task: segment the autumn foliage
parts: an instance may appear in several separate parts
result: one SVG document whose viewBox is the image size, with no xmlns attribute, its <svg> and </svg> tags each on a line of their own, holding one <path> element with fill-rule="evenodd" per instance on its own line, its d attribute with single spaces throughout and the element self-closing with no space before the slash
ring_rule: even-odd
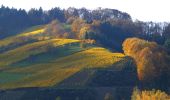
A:
<svg viewBox="0 0 170 100">
<path fill-rule="evenodd" d="M 132 100 L 170 100 L 170 96 L 164 92 L 160 91 L 161 90 L 157 90 L 145 91 L 147 90 L 141 91 L 137 89 L 134 89 L 131 99 Z"/>
<path fill-rule="evenodd" d="M 68 33 L 66 31 L 63 27 L 61 23 L 57 20 L 53 20 L 50 24 L 48 24 L 46 28 L 44 33 L 47 35 L 56 37 L 57 38 L 62 38 L 67 37 Z"/>
<path fill-rule="evenodd" d="M 85 21 L 83 19 L 77 18 L 79 19 L 74 20 L 71 27 L 72 32 L 77 33 L 79 33 L 81 29 L 85 24 Z"/>
<path fill-rule="evenodd" d="M 123 44 L 123 49 L 125 54 L 134 58 L 136 62 L 137 66 L 137 70 L 139 79 L 142 81 L 152 81 L 159 78 L 162 74 L 166 74 L 166 73 L 168 70 L 168 64 L 169 66 L 168 58 L 166 53 L 162 47 L 161 47 L 154 42 L 149 42 L 141 39 L 135 38 L 128 38 L 130 39 L 126 39 Z"/>
</svg>

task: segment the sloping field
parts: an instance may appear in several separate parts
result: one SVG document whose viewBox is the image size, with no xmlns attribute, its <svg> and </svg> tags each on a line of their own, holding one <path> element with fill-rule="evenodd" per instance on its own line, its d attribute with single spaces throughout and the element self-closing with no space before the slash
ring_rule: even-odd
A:
<svg viewBox="0 0 170 100">
<path fill-rule="evenodd" d="M 17 35 L 13 36 L 0 40 L 0 48 L 3 47 L 14 44 L 14 43 L 17 44 L 15 43 L 20 43 L 26 41 L 25 39 L 27 38 L 25 37 L 30 38 L 27 36 L 31 36 L 43 33 L 44 31 L 44 26 L 34 26 L 36 27 L 32 27 L 28 29 L 22 33 L 21 33 Z"/>
<path fill-rule="evenodd" d="M 66 39 L 50 39 L 52 40 L 48 40 L 37 42 L 36 42 L 22 46 L 17 48 L 13 50 L 8 51 L 0 55 L 0 66 L 2 67 L 8 65 L 9 65 L 16 62 L 24 59 L 32 55 L 34 55 L 39 54 L 44 52 L 48 52 L 48 50 L 56 47 L 59 46 L 70 43 L 77 42 L 78 42 L 78 40 Z"/>
<path fill-rule="evenodd" d="M 92 44 L 84 43 L 82 48 L 82 43 L 80 40 L 70 39 L 62 39 L 48 38 L 41 34 L 45 31 L 45 26 L 35 26 L 15 36 L 9 37 L 0 41 L 0 53 L 1 51 L 0 58 L 0 89 L 7 89 L 25 87 L 47 87 L 56 86 L 68 78 L 76 75 L 80 72 L 87 69 L 101 68 L 107 68 L 124 58 L 124 55 L 120 53 L 113 53 L 106 49 L 101 47 L 96 46 Z M 87 74 L 86 72 L 81 76 L 88 76 L 85 79 L 91 78 L 93 74 Z M 69 28 L 71 26 L 64 26 Z M 81 82 L 83 85 L 85 81 Z"/>
<path fill-rule="evenodd" d="M 26 45 L 4 53 L 0 55 L 0 60 L 3 72 L 0 73 L 0 77 L 5 80 L 0 80 L 0 88 L 8 88 L 29 87 L 40 87 L 53 86 L 67 78 L 80 71 L 84 69 L 97 68 L 103 68 L 111 66 L 111 65 L 120 60 L 124 57 L 124 55 L 119 53 L 112 53 L 106 49 L 100 47 L 96 47 L 90 46 L 85 48 L 81 48 L 79 40 L 65 39 L 54 39 L 50 40 L 47 40 Z M 42 56 L 36 59 L 47 59 L 46 63 L 45 61 L 40 63 L 28 64 L 29 65 L 23 67 L 21 66 L 16 66 L 19 65 L 24 59 L 27 63 L 32 60 L 31 56 L 35 57 L 40 55 Z M 58 50 L 60 51 L 54 53 L 55 55 L 55 53 L 60 54 L 59 57 L 58 57 L 48 60 L 50 56 L 49 55 L 51 48 L 52 48 L 56 50 L 69 46 L 69 49 L 62 50 Z M 16 63 L 15 66 L 12 66 L 13 63 Z M 44 55 L 42 54 L 47 55 L 49 56 L 47 56 L 41 57 Z M 8 78 L 10 79 L 5 79 L 5 77 L 10 77 Z M 52 53 L 51 53 L 52 56 L 54 54 Z M 68 54 L 66 53 L 69 52 Z M 66 54 L 68 55 L 63 55 Z"/>
</svg>

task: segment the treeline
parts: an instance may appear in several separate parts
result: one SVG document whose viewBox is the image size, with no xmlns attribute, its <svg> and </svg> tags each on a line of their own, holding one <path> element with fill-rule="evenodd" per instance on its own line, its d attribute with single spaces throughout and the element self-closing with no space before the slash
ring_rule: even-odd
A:
<svg viewBox="0 0 170 100">
<path fill-rule="evenodd" d="M 2 6 L 1 5 L 0 12 L 0 38 L 3 38 L 13 34 L 25 28 L 32 26 L 46 24 L 50 23 L 53 23 L 48 26 L 48 33 L 51 34 L 55 35 L 59 37 L 82 39 L 93 39 L 100 44 L 110 48 L 114 48 L 119 51 L 123 49 L 121 45 L 126 38 L 131 37 L 137 37 L 145 39 L 145 40 L 154 41 L 161 45 L 165 44 L 168 49 L 170 44 L 168 39 L 170 38 L 170 24 L 165 22 L 160 23 L 150 22 L 144 22 L 136 20 L 137 21 L 132 21 L 131 17 L 129 14 L 113 9 L 104 9 L 100 8 L 93 10 L 89 10 L 85 8 L 82 8 L 78 9 L 74 8 L 62 9 L 57 7 L 51 9 L 47 11 L 45 11 L 41 8 L 37 9 L 31 9 L 28 11 L 21 9 L 18 10 L 14 8 L 10 8 Z M 56 22 L 51 22 L 54 20 L 59 20 Z M 54 29 L 51 32 L 50 29 Z"/>
<path fill-rule="evenodd" d="M 118 19 L 112 18 L 114 19 L 100 20 L 93 20 L 92 22 L 88 22 L 85 20 L 81 18 L 77 17 L 71 17 L 64 23 L 62 23 L 56 20 L 52 21 L 48 26 L 45 33 L 48 34 L 50 35 L 48 36 L 54 36 L 57 38 L 65 38 L 84 39 L 90 39 L 94 40 L 99 44 L 112 49 L 112 48 L 117 50 L 118 51 L 122 51 L 122 44 L 125 39 L 131 37 L 136 37 L 146 39 L 144 40 L 154 41 L 161 45 L 163 45 L 165 44 L 167 48 L 169 48 L 170 42 L 167 41 L 169 41 L 170 31 L 169 32 L 170 26 L 168 23 L 156 23 L 150 22 L 144 23 L 146 22 L 137 21 L 133 22 L 132 20 L 126 20 Z M 66 26 L 68 26 L 71 28 L 66 28 Z"/>
<path fill-rule="evenodd" d="M 73 8 L 63 9 L 56 7 L 57 8 L 53 8 L 47 11 L 44 11 L 42 8 L 36 9 L 33 8 L 28 11 L 26 11 L 22 9 L 18 9 L 6 7 L 2 5 L 0 9 L 0 28 L 1 38 L 12 34 L 16 31 L 24 28 L 36 25 L 45 24 L 49 23 L 50 22 L 55 19 L 59 20 L 59 21 L 64 23 L 65 22 L 70 18 L 73 17 L 79 17 L 86 20 L 86 21 L 90 22 L 93 20 L 106 20 L 111 18 L 126 19 L 131 19 L 130 15 L 129 15 L 126 13 L 121 12 L 117 10 L 111 9 L 102 9 L 100 8 L 92 11 L 84 8 L 79 9 Z"/>
</svg>

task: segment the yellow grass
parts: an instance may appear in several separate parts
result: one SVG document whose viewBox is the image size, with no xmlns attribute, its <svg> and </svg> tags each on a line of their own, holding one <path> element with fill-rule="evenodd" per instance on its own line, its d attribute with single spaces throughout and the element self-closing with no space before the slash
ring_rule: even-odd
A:
<svg viewBox="0 0 170 100">
<path fill-rule="evenodd" d="M 22 33 L 15 36 L 13 36 L 6 38 L 2 40 L 0 40 L 0 47 L 8 46 L 9 44 L 21 42 L 22 43 L 26 37 L 27 39 L 28 36 L 32 36 L 35 35 L 40 34 L 44 32 L 44 27 L 41 28 L 37 30 L 36 29 L 30 32 Z M 32 37 L 28 37 L 30 38 Z"/>
<path fill-rule="evenodd" d="M 66 44 L 70 44 L 80 42 L 79 40 L 69 39 L 49 39 L 47 36 L 45 40 L 44 37 L 38 36 L 37 37 L 38 42 L 30 43 L 5 52 L 1 54 L 0 55 L 0 69 L 2 69 L 9 68 L 5 70 L 5 72 L 14 73 L 25 73 L 29 75 L 19 80 L 14 81 L 3 84 L 4 83 L 0 83 L 0 87 L 1 89 L 6 88 L 29 87 L 40 87 L 53 86 L 59 83 L 65 79 L 71 76 L 77 72 L 84 69 L 89 68 L 104 68 L 108 67 L 121 60 L 124 56 L 123 54 L 119 53 L 113 53 L 104 48 L 100 47 L 92 47 L 83 51 L 78 52 L 64 57 L 55 59 L 51 61 L 45 63 L 41 63 L 24 67 L 8 67 L 13 63 L 15 63 L 28 58 L 28 57 L 42 53 L 47 52 L 51 49 L 58 48 Z M 18 43 L 22 43 L 25 37 L 28 38 L 35 38 L 35 36 L 44 32 L 44 28 L 39 28 L 41 29 L 34 30 L 30 32 L 26 32 L 18 35 L 16 36 L 10 37 L 3 40 L 0 40 L 0 47 L 7 46 L 10 44 L 20 42 Z"/>
<path fill-rule="evenodd" d="M 58 59 L 52 61 L 48 63 L 42 64 L 33 65 L 28 67 L 23 68 L 19 68 L 8 70 L 8 72 L 19 73 L 31 73 L 32 75 L 21 80 L 13 83 L 5 84 L 0 85 L 1 86 L 0 88 L 7 88 L 26 87 L 41 87 L 52 86 L 57 84 L 79 71 L 84 69 L 85 68 L 103 68 L 108 67 L 112 65 L 118 61 L 121 60 L 124 55 L 120 53 L 112 53 L 106 49 L 98 47 L 94 48 L 93 48 L 83 51 Z"/>
<path fill-rule="evenodd" d="M 43 33 L 45 29 L 38 29 L 40 30 L 36 30 L 31 32 L 23 33 L 17 36 L 30 36 L 39 34 Z"/>
<path fill-rule="evenodd" d="M 21 87 L 42 87 L 53 86 L 67 78 L 72 75 L 81 70 L 77 68 L 58 69 L 51 69 L 46 66 L 46 69 L 43 71 L 39 71 L 34 74 L 23 79 L 19 81 L 11 82 L 13 83 L 0 84 L 0 88 L 3 89 L 9 89 Z"/>
<path fill-rule="evenodd" d="M 119 56 L 124 57 L 124 55 L 123 54 L 113 53 L 112 53 L 106 49 L 98 47 L 94 48 L 92 48 L 88 50 L 83 51 L 69 56 L 65 57 L 61 59 L 56 60 L 56 62 L 60 64 L 64 62 L 62 61 L 67 61 L 72 63 L 67 64 L 66 62 L 63 67 L 71 66 L 75 67 L 86 68 L 92 68 L 107 67 L 120 60 Z"/>
<path fill-rule="evenodd" d="M 71 68 L 92 68 L 107 67 L 122 59 L 124 56 L 123 54 L 119 53 L 112 53 L 106 49 L 98 47 L 95 48 L 93 48 L 83 51 L 77 53 L 64 57 L 51 61 L 49 62 L 51 63 L 36 64 L 38 65 L 31 66 L 24 68 L 18 68 L 15 70 L 12 71 L 17 72 L 21 72 L 32 73 L 38 71 L 44 71 L 44 68 L 45 70 L 47 65 L 50 68 Z"/>
<path fill-rule="evenodd" d="M 26 45 L 23 46 L 15 49 L 13 50 L 11 50 L 2 54 L 0 54 L 0 67 L 2 67 L 10 64 L 24 59 L 32 55 L 41 54 L 39 53 L 47 52 L 51 47 L 54 48 L 58 46 L 59 46 L 70 43 L 79 42 L 79 40 L 67 39 L 50 39 L 52 40 L 48 40 L 37 42 L 36 42 Z"/>
</svg>

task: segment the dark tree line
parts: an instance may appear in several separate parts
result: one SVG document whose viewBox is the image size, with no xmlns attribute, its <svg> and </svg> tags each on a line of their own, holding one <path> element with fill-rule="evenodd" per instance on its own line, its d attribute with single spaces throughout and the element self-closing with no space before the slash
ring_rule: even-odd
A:
<svg viewBox="0 0 170 100">
<path fill-rule="evenodd" d="M 122 49 L 122 44 L 125 39 L 131 37 L 136 37 L 144 39 L 150 41 L 154 41 L 161 45 L 162 45 L 166 43 L 166 47 L 167 46 L 169 42 L 165 42 L 166 41 L 169 39 L 170 34 L 170 28 L 168 23 L 161 23 L 147 22 L 135 21 L 135 22 L 131 20 L 116 19 L 116 18 L 104 20 L 94 20 L 90 23 L 89 23 L 84 20 L 77 18 L 73 20 L 72 25 L 72 32 L 75 33 L 79 36 L 84 36 L 83 38 L 86 39 L 92 39 L 96 40 L 97 43 L 102 44 L 102 45 L 107 47 L 117 49 L 115 50 L 121 51 Z M 80 38 L 82 39 L 82 37 Z"/>
<path fill-rule="evenodd" d="M 0 37 L 2 38 L 13 34 L 19 30 L 35 25 L 46 24 L 50 22 L 55 19 L 59 20 L 61 22 L 66 22 L 69 18 L 74 17 L 79 17 L 84 19 L 89 22 L 90 22 L 95 19 L 98 20 L 104 20 L 112 18 L 129 19 L 131 19 L 130 15 L 129 15 L 126 13 L 121 12 L 117 10 L 111 9 L 99 9 L 91 11 L 84 8 L 78 9 L 75 8 L 61 9 L 57 7 L 55 8 L 53 8 L 47 11 L 45 11 L 41 8 L 37 9 L 31 8 L 28 12 L 22 9 L 18 9 L 6 7 L 2 5 L 0 9 L 0 32 L 1 36 Z"/>
<path fill-rule="evenodd" d="M 71 7 L 67 9 L 53 8 L 47 11 L 45 11 L 41 8 L 37 9 L 31 9 L 28 11 L 21 9 L 10 8 L 3 6 L 1 6 L 0 11 L 0 38 L 3 38 L 21 31 L 28 27 L 38 25 L 47 24 L 56 19 L 61 23 L 67 24 L 72 26 L 70 31 L 68 31 L 68 30 L 64 32 L 65 35 L 60 34 L 61 37 L 65 36 L 73 38 L 95 39 L 98 43 L 108 47 L 113 47 L 118 50 L 122 49 L 121 45 L 126 38 L 131 37 L 137 37 L 145 39 L 145 40 L 154 41 L 162 45 L 166 43 L 166 47 L 169 46 L 169 42 L 165 42 L 170 38 L 170 24 L 165 22 L 159 23 L 152 22 L 132 21 L 131 17 L 129 14 L 113 9 L 108 9 L 98 8 L 94 10 L 89 10 L 85 8 L 76 9 Z"/>
</svg>

